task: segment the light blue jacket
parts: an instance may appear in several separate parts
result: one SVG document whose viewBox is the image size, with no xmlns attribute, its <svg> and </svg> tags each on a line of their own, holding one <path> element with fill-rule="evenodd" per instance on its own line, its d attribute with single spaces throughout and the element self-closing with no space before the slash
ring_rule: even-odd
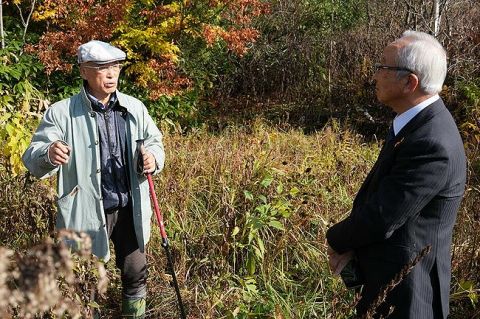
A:
<svg viewBox="0 0 480 319">
<path fill-rule="evenodd" d="M 24 164 L 33 175 L 39 178 L 46 178 L 58 173 L 57 191 L 58 195 L 58 203 L 57 228 L 66 228 L 88 233 L 92 240 L 92 253 L 106 261 L 110 258 L 109 243 L 102 200 L 101 183 L 99 137 L 97 126 L 96 114 L 92 109 L 91 104 L 82 86 L 81 93 L 58 102 L 48 108 L 39 126 L 33 136 L 31 143 L 23 155 L 22 159 Z M 150 203 L 148 182 L 145 176 L 136 173 L 133 163 L 135 163 L 136 140 L 144 138 L 146 150 L 153 154 L 156 160 L 157 172 L 163 168 L 165 155 L 162 140 L 162 135 L 150 116 L 142 102 L 137 99 L 116 91 L 119 104 L 127 110 L 126 126 L 127 136 L 126 140 L 129 166 L 128 171 L 130 177 L 134 223 L 135 231 L 139 247 L 143 250 L 150 237 L 150 222 L 152 211 Z M 70 146 L 72 150 L 68 163 L 56 167 L 51 164 L 47 155 L 49 146 L 55 141 L 62 141 Z"/>
</svg>

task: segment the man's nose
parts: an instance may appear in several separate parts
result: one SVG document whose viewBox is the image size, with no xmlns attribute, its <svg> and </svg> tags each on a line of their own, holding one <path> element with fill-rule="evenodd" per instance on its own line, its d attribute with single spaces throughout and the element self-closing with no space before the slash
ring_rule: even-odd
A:
<svg viewBox="0 0 480 319">
<path fill-rule="evenodd" d="M 112 78 L 113 77 L 115 72 L 112 67 L 109 67 L 107 70 L 106 76 L 109 78 Z"/>
</svg>

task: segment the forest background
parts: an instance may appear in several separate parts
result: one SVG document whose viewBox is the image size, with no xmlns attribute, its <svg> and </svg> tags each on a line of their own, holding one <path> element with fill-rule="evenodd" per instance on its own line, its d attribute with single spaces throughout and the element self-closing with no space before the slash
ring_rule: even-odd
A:
<svg viewBox="0 0 480 319">
<path fill-rule="evenodd" d="M 78 92 L 81 82 L 74 55 L 78 45 L 93 39 L 108 41 L 128 52 L 119 89 L 142 100 L 163 132 L 167 156 L 165 171 L 154 179 L 174 255 L 175 269 L 189 318 L 346 318 L 351 315 L 356 296 L 328 271 L 324 234 L 329 225 L 348 214 L 355 194 L 375 160 L 393 114 L 376 101 L 372 83 L 373 67 L 385 45 L 410 28 L 435 34 L 448 51 L 448 75 L 441 95 L 455 118 L 463 137 L 468 159 L 468 184 L 454 233 L 452 265 L 451 318 L 479 318 L 478 297 L 480 290 L 480 179 L 480 4 L 475 0 L 341 0 L 198 0 L 166 1 L 144 0 L 0 0 L 0 317 L 5 318 L 32 318 L 87 317 L 97 308 L 105 318 L 118 317 L 119 277 L 112 262 L 102 266 L 87 253 L 70 255 L 55 239 L 55 182 L 32 180 L 19 160 L 47 106 Z M 152 318 L 177 318 L 178 311 L 157 228 L 148 247 L 149 275 L 148 315 Z M 76 240 L 88 246 L 88 240 L 80 236 Z"/>
</svg>

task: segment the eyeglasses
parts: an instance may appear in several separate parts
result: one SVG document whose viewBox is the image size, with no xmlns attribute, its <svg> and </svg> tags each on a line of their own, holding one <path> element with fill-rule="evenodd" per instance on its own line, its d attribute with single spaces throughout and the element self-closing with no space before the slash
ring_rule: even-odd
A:
<svg viewBox="0 0 480 319">
<path fill-rule="evenodd" d="M 123 65 L 119 63 L 117 64 L 109 65 L 91 66 L 87 65 L 83 65 L 83 67 L 87 68 L 94 69 L 98 72 L 103 73 L 105 73 L 111 70 L 115 72 L 119 72 L 121 70 Z"/>
<path fill-rule="evenodd" d="M 407 68 L 394 66 L 383 65 L 379 63 L 375 63 L 374 66 L 375 71 L 377 71 L 381 69 L 390 70 L 400 71 L 404 71 L 414 74 L 416 73 Z"/>
</svg>

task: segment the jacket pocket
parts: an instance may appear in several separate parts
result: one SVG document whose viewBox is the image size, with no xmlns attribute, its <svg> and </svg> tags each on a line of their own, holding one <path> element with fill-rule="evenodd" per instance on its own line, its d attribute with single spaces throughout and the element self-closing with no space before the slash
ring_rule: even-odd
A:
<svg viewBox="0 0 480 319">
<path fill-rule="evenodd" d="M 80 188 L 77 184 L 71 191 L 62 197 L 57 200 L 58 211 L 57 222 L 57 227 L 62 228 L 67 228 L 69 224 L 72 213 L 72 209 L 74 201 L 80 189 Z"/>
</svg>

